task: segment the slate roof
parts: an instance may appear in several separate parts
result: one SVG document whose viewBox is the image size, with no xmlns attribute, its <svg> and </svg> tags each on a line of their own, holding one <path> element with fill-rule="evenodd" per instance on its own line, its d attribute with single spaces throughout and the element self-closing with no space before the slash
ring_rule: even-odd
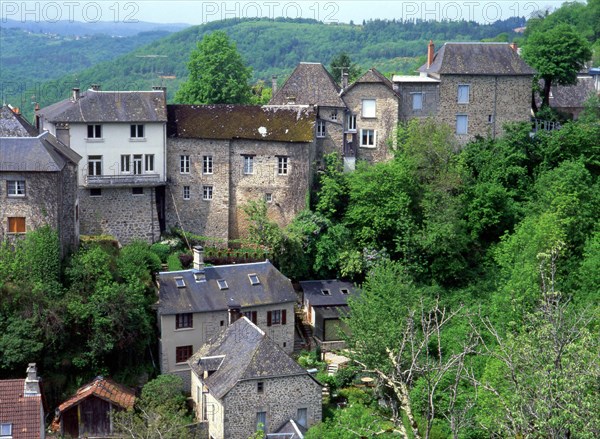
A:
<svg viewBox="0 0 600 439">
<path fill-rule="evenodd" d="M 21 115 L 16 113 L 7 105 L 3 105 L 0 109 L 0 137 L 34 137 L 38 135 L 37 129 L 32 125 Z"/>
<path fill-rule="evenodd" d="M 595 79 L 591 76 L 579 76 L 577 82 L 577 84 L 568 86 L 552 85 L 551 90 L 551 95 L 549 101 L 551 107 L 559 109 L 562 108 L 583 108 L 586 100 L 592 96 L 596 91 L 594 83 Z M 541 99 L 539 99 L 539 95 L 536 94 L 538 105 L 541 105 Z M 539 83 L 543 86 L 543 80 Z"/>
<path fill-rule="evenodd" d="M 291 419 L 288 421 L 273 434 L 267 434 L 266 437 L 268 439 L 303 439 L 307 429 L 300 425 L 296 422 Z"/>
<path fill-rule="evenodd" d="M 159 272 L 159 302 L 158 311 L 159 315 L 171 315 L 181 313 L 195 313 L 228 310 L 229 304 L 235 304 L 243 308 L 270 304 L 296 302 L 296 296 L 290 280 L 280 273 L 268 260 L 264 262 L 206 267 L 204 269 L 206 281 L 196 282 L 194 274 L 199 271 L 194 269 L 174 272 Z M 248 274 L 257 274 L 260 284 L 252 285 L 249 278 Z M 221 290 L 217 282 L 221 279 L 226 280 L 228 288 Z M 177 287 L 175 278 L 181 278 L 185 284 L 184 288 Z"/>
<path fill-rule="evenodd" d="M 241 139 L 289 142 L 312 142 L 314 136 L 315 112 L 308 108 L 268 108 L 257 106 L 227 105 L 169 105 L 167 131 L 169 137 L 213 139 Z"/>
<path fill-rule="evenodd" d="M 0 171 L 29 172 L 60 172 L 68 162 L 76 164 L 82 159 L 76 152 L 60 143 L 52 134 L 45 132 L 35 137 L 0 137 Z"/>
<path fill-rule="evenodd" d="M 0 423 L 7 423 L 12 424 L 12 437 L 16 439 L 39 439 L 41 435 L 40 429 L 42 424 L 41 413 L 42 399 L 41 395 L 24 397 L 24 393 L 25 379 L 11 379 L 9 380 L 0 380 Z"/>
<path fill-rule="evenodd" d="M 62 413 L 74 406 L 78 404 L 83 400 L 93 395 L 120 407 L 124 409 L 128 409 L 132 408 L 135 402 L 135 393 L 134 391 L 111 380 L 101 377 L 96 377 L 92 382 L 85 385 L 78 389 L 76 394 L 61 404 L 58 408 L 59 413 Z"/>
<path fill-rule="evenodd" d="M 205 370 L 212 371 L 211 369 L 207 369 L 202 361 L 203 357 L 223 356 L 222 362 L 217 370 L 203 380 L 210 393 L 216 398 L 221 399 L 240 381 L 264 378 L 304 375 L 311 376 L 301 367 L 260 329 L 245 317 L 242 317 L 201 347 L 188 361 L 194 373 L 202 378 Z"/>
<path fill-rule="evenodd" d="M 167 116 L 165 96 L 163 90 L 147 91 L 99 91 L 91 89 L 81 94 L 78 100 L 66 99 L 37 111 L 35 115 L 40 115 L 50 122 L 91 123 L 122 122 L 167 122 Z"/>
<path fill-rule="evenodd" d="M 311 306 L 338 306 L 347 305 L 347 300 L 349 296 L 357 297 L 358 291 L 352 283 L 335 279 L 333 280 L 323 280 L 301 281 L 300 285 L 304 293 L 305 300 L 308 300 Z M 340 289 L 347 289 L 350 294 L 342 294 Z M 328 290 L 331 295 L 325 295 L 321 292 L 324 290 Z"/>
<path fill-rule="evenodd" d="M 425 72 L 429 74 L 454 74 L 487 75 L 531 76 L 536 73 L 517 53 L 508 43 L 456 43 L 450 42 L 444 44 L 435 55 L 432 63 L 428 69 L 426 63 L 417 70 L 421 72 Z"/>
<path fill-rule="evenodd" d="M 340 96 L 341 89 L 334 79 L 321 63 L 313 63 L 301 62 L 295 69 L 283 85 L 277 91 L 270 101 L 269 105 L 283 105 L 290 104 L 288 97 L 294 97 L 296 105 L 314 105 L 330 107 L 346 107 Z"/>
<path fill-rule="evenodd" d="M 374 68 L 369 69 L 369 70 L 353 83 L 350 85 L 343 91 L 342 96 L 346 94 L 350 90 L 359 84 L 368 83 L 380 83 L 388 87 L 399 99 L 399 95 L 394 91 L 392 81 L 387 78 L 377 70 Z"/>
</svg>

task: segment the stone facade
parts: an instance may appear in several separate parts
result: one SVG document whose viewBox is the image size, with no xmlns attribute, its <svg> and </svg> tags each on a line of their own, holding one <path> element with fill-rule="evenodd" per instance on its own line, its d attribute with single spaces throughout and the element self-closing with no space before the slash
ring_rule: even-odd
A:
<svg viewBox="0 0 600 439">
<path fill-rule="evenodd" d="M 415 77 L 415 82 L 404 81 L 395 83 L 395 89 L 398 94 L 402 96 L 400 103 L 399 120 L 405 122 L 412 119 L 417 118 L 435 117 L 438 113 L 440 96 L 439 83 L 422 82 L 418 82 L 419 77 Z M 421 109 L 414 108 L 413 96 L 418 93 L 421 97 Z"/>
</svg>

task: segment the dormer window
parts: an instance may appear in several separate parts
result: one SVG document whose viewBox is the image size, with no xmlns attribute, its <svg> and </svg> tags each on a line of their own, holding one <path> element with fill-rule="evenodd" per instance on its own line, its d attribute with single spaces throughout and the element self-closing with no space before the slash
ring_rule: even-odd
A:
<svg viewBox="0 0 600 439">
<path fill-rule="evenodd" d="M 321 290 L 321 293 L 325 296 L 330 296 L 331 294 L 330 290 L 326 289 L 322 289 L 324 290 Z"/>
<path fill-rule="evenodd" d="M 228 289 L 228 285 L 225 279 L 220 279 L 216 281 L 218 285 L 220 290 L 224 290 Z"/>
<path fill-rule="evenodd" d="M 260 281 L 257 274 L 250 274 L 248 275 L 250 280 L 251 285 L 256 285 L 260 284 Z"/>
<path fill-rule="evenodd" d="M 349 290 L 347 289 L 340 289 L 341 294 L 346 295 L 348 295 L 349 294 Z"/>
<path fill-rule="evenodd" d="M 174 279 L 176 284 L 178 288 L 182 288 L 186 286 L 185 283 L 184 279 L 181 277 L 177 277 L 175 278 Z"/>
<path fill-rule="evenodd" d="M 204 272 L 202 271 L 194 273 L 194 277 L 196 282 L 205 282 L 206 280 L 206 276 Z"/>
</svg>

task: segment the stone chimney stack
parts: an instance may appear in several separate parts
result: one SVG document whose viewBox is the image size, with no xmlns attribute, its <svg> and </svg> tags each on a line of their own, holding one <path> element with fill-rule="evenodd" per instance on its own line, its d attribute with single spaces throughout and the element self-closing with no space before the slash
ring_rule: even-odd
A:
<svg viewBox="0 0 600 439">
<path fill-rule="evenodd" d="M 72 91 L 72 99 L 73 101 L 77 101 L 80 97 L 80 88 L 73 88 Z"/>
<path fill-rule="evenodd" d="M 27 370 L 27 378 L 25 379 L 24 390 L 24 397 L 35 396 L 39 396 L 41 395 L 39 383 L 39 379 L 37 373 L 36 363 L 29 363 Z"/>
<path fill-rule="evenodd" d="M 515 42 L 511 42 L 513 43 L 510 43 L 510 47 L 517 53 L 518 53 L 518 47 L 516 43 Z"/>
<path fill-rule="evenodd" d="M 194 246 L 193 249 L 193 268 L 197 270 L 204 270 L 203 250 L 203 246 Z"/>
<path fill-rule="evenodd" d="M 277 76 L 273 75 L 271 79 L 272 81 L 272 96 L 276 96 L 275 95 L 277 91 Z"/>
<path fill-rule="evenodd" d="M 344 71 L 342 71 L 342 88 L 345 89 L 348 87 L 348 80 L 349 76 L 348 72 Z"/>
<path fill-rule="evenodd" d="M 161 86 L 154 86 L 153 85 L 152 90 L 157 91 L 162 91 L 164 96 L 165 102 L 166 104 L 167 87 Z"/>
<path fill-rule="evenodd" d="M 92 90 L 95 91 L 100 91 L 101 87 L 100 84 L 92 84 L 91 87 Z"/>
<path fill-rule="evenodd" d="M 434 51 L 435 49 L 434 44 L 432 40 L 431 39 L 428 45 L 427 58 L 427 68 L 429 68 L 433 62 L 434 55 Z"/>
</svg>

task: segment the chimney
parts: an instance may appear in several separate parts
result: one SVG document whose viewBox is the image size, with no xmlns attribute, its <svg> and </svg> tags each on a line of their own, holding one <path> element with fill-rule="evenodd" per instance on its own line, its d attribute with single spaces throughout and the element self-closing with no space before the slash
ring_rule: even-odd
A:
<svg viewBox="0 0 600 439">
<path fill-rule="evenodd" d="M 295 105 L 296 103 L 296 97 L 294 96 L 288 96 L 286 99 L 288 105 Z"/>
<path fill-rule="evenodd" d="M 229 316 L 229 325 L 233 324 L 236 321 L 242 317 L 241 309 L 241 305 L 237 304 L 239 303 L 234 302 L 232 298 L 230 298 L 228 306 Z"/>
<path fill-rule="evenodd" d="M 194 269 L 203 271 L 204 269 L 203 251 L 203 247 L 198 245 L 193 247 L 193 267 Z"/>
<path fill-rule="evenodd" d="M 277 76 L 273 75 L 271 79 L 272 79 L 272 96 L 276 96 L 275 95 L 277 91 Z"/>
<path fill-rule="evenodd" d="M 73 88 L 72 91 L 72 99 L 73 101 L 77 101 L 79 99 L 80 95 L 80 88 Z"/>
<path fill-rule="evenodd" d="M 515 42 L 511 42 L 513 43 L 510 43 L 510 47 L 517 53 L 518 53 L 518 47 L 516 43 Z"/>
<path fill-rule="evenodd" d="M 27 377 L 24 384 L 24 397 L 33 396 L 39 396 L 41 395 L 39 383 L 39 379 L 37 375 L 36 363 L 29 363 L 27 370 Z"/>
<path fill-rule="evenodd" d="M 342 71 L 342 88 L 345 89 L 348 87 L 348 79 L 349 75 L 348 72 Z"/>
<path fill-rule="evenodd" d="M 34 111 L 38 111 L 40 110 L 40 106 L 38 102 L 36 102 L 35 105 Z"/>
<path fill-rule="evenodd" d="M 92 84 L 91 86 L 91 90 L 96 91 L 100 91 L 101 86 L 99 85 L 101 84 Z"/>
<path fill-rule="evenodd" d="M 434 48 L 435 50 L 434 44 L 432 40 L 431 39 L 428 45 L 427 58 L 427 68 L 429 68 L 433 62 L 434 54 Z"/>
</svg>

